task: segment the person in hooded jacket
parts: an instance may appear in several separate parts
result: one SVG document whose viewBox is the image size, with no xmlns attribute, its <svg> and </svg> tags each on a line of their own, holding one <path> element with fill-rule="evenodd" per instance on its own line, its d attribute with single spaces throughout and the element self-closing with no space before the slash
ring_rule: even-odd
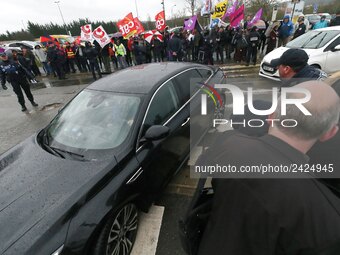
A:
<svg viewBox="0 0 340 255">
<path fill-rule="evenodd" d="M 290 19 L 290 17 L 289 15 L 285 15 L 283 21 L 280 26 L 278 31 L 279 33 L 279 47 L 282 46 L 287 46 L 285 45 L 289 42 L 290 38 L 293 34 L 294 30 L 294 26 Z"/>
<path fill-rule="evenodd" d="M 257 27 L 255 26 L 253 26 L 247 36 L 247 40 L 248 44 L 246 60 L 246 64 L 248 67 L 251 59 L 253 61 L 251 62 L 255 65 L 256 63 L 258 46 L 261 38 L 260 34 L 257 31 Z"/>
<path fill-rule="evenodd" d="M 95 71 L 97 71 L 99 78 L 103 77 L 102 76 L 99 66 L 97 58 L 98 56 L 98 52 L 96 48 L 92 47 L 90 42 L 86 42 L 85 44 L 85 48 L 84 52 L 86 57 L 90 64 L 90 67 L 93 77 L 94 80 L 98 80 L 97 79 Z"/>
</svg>

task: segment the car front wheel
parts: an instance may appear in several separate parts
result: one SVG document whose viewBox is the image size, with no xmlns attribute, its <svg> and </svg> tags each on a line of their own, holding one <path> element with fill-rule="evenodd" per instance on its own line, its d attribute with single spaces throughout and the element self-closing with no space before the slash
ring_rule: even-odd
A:
<svg viewBox="0 0 340 255">
<path fill-rule="evenodd" d="M 94 250 L 94 255 L 126 255 L 130 254 L 136 237 L 138 225 L 138 210 L 135 205 L 130 203 L 122 207 L 117 213 L 113 213 L 109 219 L 104 226 L 99 236 L 96 244 Z"/>
</svg>

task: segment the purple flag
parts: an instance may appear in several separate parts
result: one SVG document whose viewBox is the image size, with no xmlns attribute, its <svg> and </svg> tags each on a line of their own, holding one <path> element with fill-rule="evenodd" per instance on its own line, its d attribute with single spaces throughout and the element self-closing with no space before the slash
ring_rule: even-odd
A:
<svg viewBox="0 0 340 255">
<path fill-rule="evenodd" d="M 230 26 L 234 28 L 239 26 L 240 23 L 243 18 L 244 20 L 244 4 L 234 12 L 230 17 Z"/>
<path fill-rule="evenodd" d="M 233 3 L 232 4 L 227 10 L 222 18 L 223 21 L 228 17 L 233 14 L 236 10 L 237 4 L 238 4 L 238 0 L 233 0 Z"/>
<path fill-rule="evenodd" d="M 257 21 L 261 19 L 262 13 L 262 7 L 255 15 L 251 21 L 247 23 L 247 26 L 250 27 L 254 25 Z"/>
<path fill-rule="evenodd" d="M 194 30 L 196 25 L 197 19 L 197 15 L 194 15 L 194 16 L 184 22 L 184 29 L 186 30 L 190 30 L 190 31 Z"/>
</svg>

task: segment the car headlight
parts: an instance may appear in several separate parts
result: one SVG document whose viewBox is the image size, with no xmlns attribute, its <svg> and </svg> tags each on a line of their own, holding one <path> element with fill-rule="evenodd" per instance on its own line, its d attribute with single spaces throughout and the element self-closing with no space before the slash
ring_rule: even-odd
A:
<svg viewBox="0 0 340 255">
<path fill-rule="evenodd" d="M 56 251 L 51 254 L 52 255 L 60 255 L 64 247 L 64 245 L 63 245 L 59 247 Z"/>
</svg>

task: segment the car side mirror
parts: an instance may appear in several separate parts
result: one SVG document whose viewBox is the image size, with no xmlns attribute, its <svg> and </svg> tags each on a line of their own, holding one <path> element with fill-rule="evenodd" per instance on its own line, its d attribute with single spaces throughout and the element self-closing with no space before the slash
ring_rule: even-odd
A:
<svg viewBox="0 0 340 255">
<path fill-rule="evenodd" d="M 145 134 L 144 139 L 148 141 L 153 141 L 160 140 L 168 136 L 170 132 L 170 128 L 165 126 L 159 125 L 155 125 L 153 126 L 152 126 L 147 130 Z"/>
<path fill-rule="evenodd" d="M 340 51 L 340 44 L 336 46 L 335 46 L 332 51 Z"/>
</svg>

